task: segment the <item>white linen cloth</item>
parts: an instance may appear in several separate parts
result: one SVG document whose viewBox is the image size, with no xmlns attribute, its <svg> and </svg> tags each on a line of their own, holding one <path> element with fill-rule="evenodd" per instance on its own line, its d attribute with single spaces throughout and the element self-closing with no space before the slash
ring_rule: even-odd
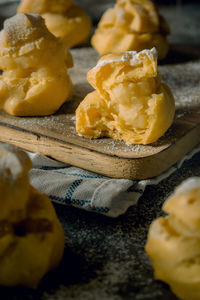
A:
<svg viewBox="0 0 200 300">
<path fill-rule="evenodd" d="M 153 185 L 157 184 L 181 167 L 182 163 L 186 160 L 191 158 L 194 154 L 200 151 L 200 144 L 197 147 L 182 159 L 182 160 L 162 174 L 152 179 L 144 180 L 113 179 L 100 175 L 53 160 L 38 153 L 28 153 L 28 154 L 32 161 L 33 167 L 30 172 L 30 178 L 31 184 L 41 192 L 48 194 L 51 200 L 64 205 L 70 205 L 87 210 L 100 213 L 110 217 L 117 217 L 125 212 L 131 206 L 136 204 L 138 200 L 142 195 L 147 185 Z"/>
</svg>

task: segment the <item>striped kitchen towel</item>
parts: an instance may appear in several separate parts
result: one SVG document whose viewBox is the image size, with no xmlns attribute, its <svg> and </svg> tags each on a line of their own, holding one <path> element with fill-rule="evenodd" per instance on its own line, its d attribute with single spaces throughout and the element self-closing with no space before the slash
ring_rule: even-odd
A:
<svg viewBox="0 0 200 300">
<path fill-rule="evenodd" d="M 110 217 L 116 217 L 126 212 L 126 211 L 130 206 L 135 205 L 143 193 L 147 185 L 153 185 L 157 184 L 162 180 L 166 178 L 180 167 L 185 160 L 191 158 L 196 153 L 200 151 L 200 145 L 189 154 L 185 156 L 183 160 L 169 169 L 164 173 L 153 179 L 136 181 L 137 180 L 118 179 L 114 179 L 106 177 L 69 165 L 53 160 L 38 153 L 28 153 L 33 163 L 33 167 L 30 173 L 31 184 L 41 192 L 48 194 L 51 200 L 66 205 L 70 205 L 87 210 L 100 213 Z"/>
</svg>

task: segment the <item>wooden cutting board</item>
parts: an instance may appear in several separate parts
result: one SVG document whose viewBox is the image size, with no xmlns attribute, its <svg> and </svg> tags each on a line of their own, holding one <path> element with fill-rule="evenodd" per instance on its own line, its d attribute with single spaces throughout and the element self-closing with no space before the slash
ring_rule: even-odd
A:
<svg viewBox="0 0 200 300">
<path fill-rule="evenodd" d="M 164 81 L 169 84 L 174 94 L 176 101 L 176 114 L 174 122 L 172 126 L 165 135 L 156 142 L 150 145 L 127 145 L 123 142 L 107 138 L 103 138 L 95 140 L 90 140 L 76 134 L 75 127 L 75 117 L 74 113 L 77 106 L 87 93 L 92 90 L 86 79 L 87 71 L 96 64 L 98 57 L 95 51 L 89 48 L 80 48 L 71 51 L 75 62 L 75 66 L 70 72 L 75 89 L 74 95 L 71 102 L 65 103 L 58 112 L 52 116 L 40 117 L 16 117 L 10 116 L 4 112 L 0 112 L 0 141 L 16 145 L 24 149 L 35 152 L 40 152 L 57 160 L 95 172 L 106 176 L 118 178 L 139 179 L 150 178 L 160 174 L 178 161 L 196 145 L 200 142 L 200 60 L 197 59 L 197 49 L 183 48 L 177 48 L 172 52 L 167 64 L 160 66 L 159 69 Z"/>
</svg>

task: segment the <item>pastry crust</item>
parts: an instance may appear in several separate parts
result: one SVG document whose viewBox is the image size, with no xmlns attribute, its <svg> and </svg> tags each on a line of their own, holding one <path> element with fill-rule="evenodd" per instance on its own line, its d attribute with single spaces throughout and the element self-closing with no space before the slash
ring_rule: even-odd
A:
<svg viewBox="0 0 200 300">
<path fill-rule="evenodd" d="M 73 66 L 73 61 L 71 56 L 59 39 L 53 36 L 48 30 L 44 23 L 44 21 L 39 15 L 19 13 L 4 22 L 4 28 L 1 32 L 0 37 L 0 69 L 4 70 L 0 78 L 0 109 L 4 110 L 11 115 L 22 116 L 47 115 L 54 113 L 64 102 L 68 100 L 72 94 L 73 88 L 70 78 L 66 71 L 68 68 Z"/>
<path fill-rule="evenodd" d="M 0 285 L 11 286 L 24 286 L 36 288 L 43 276 L 50 270 L 58 266 L 63 254 L 64 248 L 64 233 L 55 212 L 54 208 L 49 199 L 46 195 L 40 193 L 29 184 L 28 172 L 31 167 L 31 162 L 27 155 L 22 151 L 10 146 L 0 145 L 0 266 Z"/>
<path fill-rule="evenodd" d="M 90 84 L 95 88 L 94 92 L 88 94 L 80 104 L 76 111 L 76 129 L 79 134 L 89 138 L 96 138 L 106 136 L 121 140 L 131 144 L 147 144 L 156 141 L 159 137 L 163 135 L 173 122 L 175 107 L 173 96 L 168 86 L 162 83 L 160 76 L 157 72 L 157 61 L 156 52 L 155 48 L 151 50 L 146 50 L 139 52 L 126 52 L 120 55 L 114 54 L 107 55 L 101 58 L 96 66 L 88 72 L 87 77 Z"/>
<path fill-rule="evenodd" d="M 154 3 L 149 0 L 117 0 L 117 2 L 113 8 L 109 8 L 103 15 L 93 36 L 91 42 L 94 48 L 98 51 L 100 55 L 104 55 L 108 53 L 119 53 L 132 50 L 139 51 L 156 47 L 159 59 L 163 59 L 167 55 L 168 47 L 167 35 L 169 34 L 169 28 L 164 18 L 160 16 Z"/>
<path fill-rule="evenodd" d="M 146 250 L 148 255 L 152 259 L 156 278 L 164 281 L 168 283 L 175 294 L 182 299 L 187 300 L 198 300 L 200 292 L 200 261 L 199 257 L 200 249 L 200 178 L 192 178 L 185 181 L 163 205 L 163 210 L 168 214 L 166 217 L 162 217 L 156 220 L 151 224 L 148 235 L 148 239 L 146 245 Z"/>
<path fill-rule="evenodd" d="M 41 15 L 45 20 L 46 25 L 50 32 L 51 32 L 57 37 L 61 38 L 65 45 L 70 48 L 79 44 L 86 42 L 88 39 L 91 31 L 92 25 L 89 16 L 85 13 L 83 9 L 76 5 L 75 5 L 73 0 L 66 1 L 62 0 L 22 0 L 18 8 L 18 12 L 31 13 L 37 13 Z"/>
</svg>

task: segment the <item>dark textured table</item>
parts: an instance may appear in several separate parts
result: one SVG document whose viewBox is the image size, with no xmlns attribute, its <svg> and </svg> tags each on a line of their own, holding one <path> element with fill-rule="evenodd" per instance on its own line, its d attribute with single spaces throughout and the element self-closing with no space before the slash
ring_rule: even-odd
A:
<svg viewBox="0 0 200 300">
<path fill-rule="evenodd" d="M 8 288 L 0 287 L 0 299 L 5 300 L 23 300 L 27 299 L 42 300 L 62 300 L 66 299 L 87 300 L 118 300 L 122 299 L 139 300 L 172 300 L 177 298 L 170 291 L 167 285 L 161 282 L 154 280 L 151 263 L 144 251 L 148 228 L 153 219 L 161 215 L 161 207 L 166 198 L 172 193 L 173 189 L 185 179 L 191 176 L 200 176 L 200 153 L 194 156 L 191 160 L 185 162 L 180 170 L 178 170 L 167 179 L 163 180 L 159 185 L 147 187 L 137 206 L 133 206 L 121 217 L 114 219 L 108 218 L 95 213 L 91 213 L 71 207 L 55 205 L 56 210 L 64 228 L 66 237 L 66 243 L 64 257 L 58 269 L 46 275 L 37 290 L 33 290 L 22 288 Z M 200 40 L 200 24 L 197 16 L 200 8 L 198 5 L 194 6 L 190 5 L 182 9 L 181 20 L 179 20 L 179 29 L 176 25 L 178 15 L 180 19 L 180 11 L 172 7 L 162 8 L 163 12 L 170 21 L 173 33 L 170 39 L 171 43 L 184 44 L 186 41 L 195 46 Z M 3 20 L 6 14 L 12 15 L 14 6 L 9 6 L 9 0 L 6 6 L 10 8 L 6 11 L 0 8 L 0 19 Z M 176 56 L 174 60 L 180 61 L 180 56 Z M 175 12 L 176 19 L 173 17 Z"/>
<path fill-rule="evenodd" d="M 154 280 L 151 264 L 144 251 L 144 246 L 146 239 L 148 228 L 152 220 L 161 215 L 161 206 L 165 199 L 169 196 L 173 189 L 185 179 L 191 176 L 200 176 L 200 153 L 194 156 L 191 160 L 185 162 L 180 170 L 171 175 L 168 179 L 164 180 L 157 186 L 151 186 L 146 189 L 137 206 L 131 207 L 126 214 L 116 219 L 109 218 L 93 213 L 88 212 L 74 208 L 56 205 L 55 208 L 64 228 L 66 237 L 66 244 L 64 258 L 59 268 L 46 276 L 37 290 L 33 291 L 22 288 L 0 288 L 0 294 L 4 296 L 0 299 L 5 300 L 17 299 L 52 300 L 56 299 L 99 300 L 107 299 L 114 300 L 122 299 L 149 300 L 171 300 L 176 299 L 165 284 L 158 281 Z"/>
</svg>

